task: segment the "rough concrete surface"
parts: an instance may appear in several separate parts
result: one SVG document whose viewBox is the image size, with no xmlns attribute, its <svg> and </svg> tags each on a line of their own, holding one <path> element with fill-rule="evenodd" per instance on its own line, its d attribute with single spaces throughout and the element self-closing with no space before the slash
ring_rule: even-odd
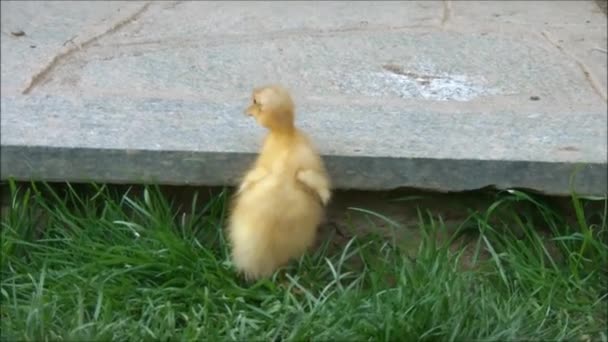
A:
<svg viewBox="0 0 608 342">
<path fill-rule="evenodd" d="M 315 141 L 324 156 L 336 188 L 377 189 L 412 187 L 445 191 L 469 190 L 487 186 L 528 188 L 557 195 L 570 192 L 570 178 L 575 171 L 577 192 L 599 195 L 607 193 L 607 92 L 606 17 L 594 1 L 441 1 L 365 2 L 2 2 L 1 121 L 1 178 L 137 183 L 153 181 L 168 184 L 233 185 L 254 157 L 264 131 L 242 115 L 253 87 L 268 83 L 282 82 L 293 91 L 298 109 L 298 123 Z"/>
</svg>

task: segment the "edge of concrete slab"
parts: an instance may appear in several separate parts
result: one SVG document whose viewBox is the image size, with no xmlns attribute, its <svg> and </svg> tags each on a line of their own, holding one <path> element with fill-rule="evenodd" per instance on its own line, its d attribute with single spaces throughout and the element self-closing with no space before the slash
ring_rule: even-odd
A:
<svg viewBox="0 0 608 342">
<path fill-rule="evenodd" d="M 336 189 L 387 190 L 402 188 L 414 188 L 444 192 L 468 191 L 489 187 L 500 189 L 523 188 L 551 195 L 569 195 L 573 191 L 582 195 L 604 196 L 607 192 L 606 176 L 608 172 L 606 164 L 586 164 L 555 162 L 482 160 L 455 160 L 419 158 L 349 157 L 331 155 L 323 155 Z M 153 183 L 171 185 L 231 186 L 236 184 L 239 178 L 256 156 L 252 153 L 224 153 L 183 151 L 131 150 L 4 145 L 0 147 L 2 180 L 88 182 L 122 184 L 130 183 L 137 184 Z"/>
</svg>

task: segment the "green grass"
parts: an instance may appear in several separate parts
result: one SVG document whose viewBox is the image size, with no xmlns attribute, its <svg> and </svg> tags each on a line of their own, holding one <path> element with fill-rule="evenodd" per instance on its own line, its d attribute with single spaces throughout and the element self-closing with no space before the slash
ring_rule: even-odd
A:
<svg viewBox="0 0 608 342">
<path fill-rule="evenodd" d="M 328 238 L 319 249 L 277 273 L 274 279 L 248 284 L 236 276 L 228 259 L 228 248 L 223 233 L 228 194 L 224 191 L 205 204 L 194 197 L 190 206 L 178 208 L 151 186 L 140 196 L 92 186 L 93 191 L 56 191 L 39 184 L 32 187 L 11 187 L 11 206 L 2 216 L 1 304 L 2 340 L 53 340 L 239 340 L 437 341 L 506 340 L 606 340 L 608 261 L 606 201 L 595 211 L 586 207 L 588 202 L 572 197 L 576 218 L 572 223 L 548 205 L 520 192 L 498 193 L 495 203 L 484 211 L 472 212 L 451 239 L 436 239 L 437 235 L 447 233 L 441 218 L 420 209 L 420 228 L 424 234 L 416 254 L 401 249 L 393 239 L 371 235 L 354 237 L 345 245 L 334 248 Z M 474 263 L 474 267 L 463 267 L 465 257 Z M 457 241 L 467 242 L 459 249 Z"/>
</svg>

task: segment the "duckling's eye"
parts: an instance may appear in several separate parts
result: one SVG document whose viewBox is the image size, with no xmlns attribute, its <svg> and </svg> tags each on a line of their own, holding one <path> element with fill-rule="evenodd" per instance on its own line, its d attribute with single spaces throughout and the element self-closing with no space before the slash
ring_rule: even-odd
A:
<svg viewBox="0 0 608 342">
<path fill-rule="evenodd" d="M 253 104 L 256 104 L 257 106 L 257 102 L 255 98 L 253 100 Z"/>
</svg>

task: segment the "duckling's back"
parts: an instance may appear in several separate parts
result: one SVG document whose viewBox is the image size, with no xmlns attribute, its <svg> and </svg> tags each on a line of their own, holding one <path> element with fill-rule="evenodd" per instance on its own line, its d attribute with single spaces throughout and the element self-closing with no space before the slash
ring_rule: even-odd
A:
<svg viewBox="0 0 608 342">
<path fill-rule="evenodd" d="M 271 275 L 279 267 L 285 264 L 291 259 L 299 257 L 313 244 L 318 226 L 322 218 L 323 208 L 316 194 L 296 180 L 296 173 L 303 168 L 313 168 L 323 170 L 321 162 L 306 136 L 298 131 L 291 137 L 268 137 L 255 165 L 263 167 L 270 173 L 236 197 L 230 221 L 230 236 L 233 246 L 233 260 L 237 269 L 242 272 L 249 278 L 257 278 Z"/>
</svg>

